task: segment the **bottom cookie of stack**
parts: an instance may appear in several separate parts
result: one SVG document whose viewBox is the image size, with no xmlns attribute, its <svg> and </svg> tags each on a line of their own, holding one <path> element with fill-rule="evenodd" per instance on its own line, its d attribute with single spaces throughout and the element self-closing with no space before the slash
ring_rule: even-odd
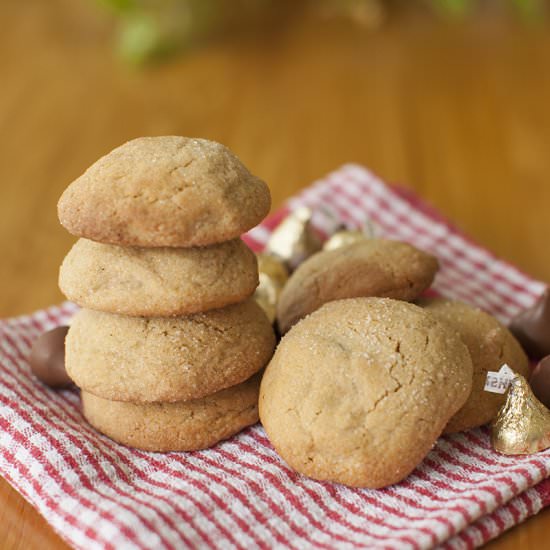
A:
<svg viewBox="0 0 550 550">
<path fill-rule="evenodd" d="M 258 403 L 259 387 L 262 373 L 258 373 L 242 383 L 199 399 L 169 403 L 138 403 L 114 401 L 98 397 L 83 390 L 81 395 L 84 415 L 92 426 L 112 439 L 125 445 L 149 451 L 165 452 L 172 451 L 189 451 L 207 448 L 235 434 L 258 421 Z"/>
</svg>

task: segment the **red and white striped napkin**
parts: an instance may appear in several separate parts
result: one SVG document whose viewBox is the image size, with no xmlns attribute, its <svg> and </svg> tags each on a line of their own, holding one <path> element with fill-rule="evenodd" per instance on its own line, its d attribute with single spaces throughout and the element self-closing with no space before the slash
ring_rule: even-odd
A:
<svg viewBox="0 0 550 550">
<path fill-rule="evenodd" d="M 363 490 L 310 480 L 291 471 L 277 456 L 259 424 L 208 451 L 159 454 L 127 449 L 92 430 L 82 417 L 78 395 L 70 391 L 54 392 L 32 378 L 26 359 L 33 340 L 42 332 L 68 320 L 76 309 L 71 303 L 0 322 L 0 473 L 35 507 L 70 545 L 81 549 L 248 548 L 430 548 L 438 546 L 455 549 L 477 547 L 550 504 L 550 451 L 524 457 L 508 457 L 492 452 L 486 427 L 442 438 L 407 480 L 382 490 Z M 438 256 L 443 266 L 435 282 L 436 292 L 480 306 L 505 321 L 535 300 L 544 286 L 473 243 L 408 192 L 387 186 L 362 167 L 349 164 L 309 188 L 246 237 L 250 245 L 260 250 L 273 228 L 289 209 L 306 203 L 318 212 L 315 222 L 321 231 L 334 221 L 325 215 L 327 207 L 351 227 L 360 225 L 367 215 L 380 235 L 407 241 Z"/>
</svg>

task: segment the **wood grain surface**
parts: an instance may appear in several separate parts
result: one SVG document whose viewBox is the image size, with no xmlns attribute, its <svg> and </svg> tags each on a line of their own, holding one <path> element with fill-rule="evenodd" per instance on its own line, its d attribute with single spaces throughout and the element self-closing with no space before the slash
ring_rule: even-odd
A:
<svg viewBox="0 0 550 550">
<path fill-rule="evenodd" d="M 346 161 L 364 163 L 387 180 L 410 186 L 481 243 L 539 279 L 550 280 L 550 159 L 548 148 L 550 141 L 550 37 L 548 23 L 528 26 L 488 11 L 465 23 L 444 22 L 401 2 L 384 28 L 371 33 L 342 20 L 324 21 L 295 7 L 285 10 L 272 25 L 219 38 L 163 64 L 140 69 L 122 65 L 112 53 L 112 22 L 94 3 L 81 0 L 1 0 L 0 5 L 0 207 L 0 317 L 28 312 L 63 300 L 56 284 L 58 265 L 74 239 L 57 224 L 55 204 L 64 187 L 98 157 L 128 139 L 143 135 L 179 134 L 212 138 L 228 145 L 271 186 L 275 207 L 302 187 Z M 39 515 L 2 480 L 0 484 L 0 548 L 64 548 L 64 544 Z M 550 515 L 546 510 L 489 545 L 493 550 L 545 548 Z"/>
</svg>

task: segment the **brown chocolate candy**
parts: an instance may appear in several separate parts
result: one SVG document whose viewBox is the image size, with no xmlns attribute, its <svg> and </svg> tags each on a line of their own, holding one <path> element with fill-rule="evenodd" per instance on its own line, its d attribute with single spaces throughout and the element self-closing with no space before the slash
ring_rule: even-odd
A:
<svg viewBox="0 0 550 550">
<path fill-rule="evenodd" d="M 539 362 L 531 374 L 529 381 L 531 388 L 535 396 L 548 408 L 550 408 L 550 355 L 548 355 Z"/>
<path fill-rule="evenodd" d="M 61 388 L 71 386 L 72 382 L 65 369 L 65 337 L 68 331 L 69 327 L 65 326 L 61 326 L 44 333 L 37 338 L 32 347 L 29 359 L 29 363 L 32 371 L 37 378 L 49 386 L 55 388 Z"/>
<path fill-rule="evenodd" d="M 522 312 L 513 319 L 509 327 L 511 331 L 529 355 L 534 358 L 541 358 L 550 354 L 550 289 L 547 288 L 543 294 L 532 307 Z"/>
</svg>

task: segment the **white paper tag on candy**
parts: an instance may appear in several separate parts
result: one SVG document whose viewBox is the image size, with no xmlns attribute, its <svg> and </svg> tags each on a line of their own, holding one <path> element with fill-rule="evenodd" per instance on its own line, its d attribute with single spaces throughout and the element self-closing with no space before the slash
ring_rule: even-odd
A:
<svg viewBox="0 0 550 550">
<path fill-rule="evenodd" d="M 488 371 L 484 388 L 484 390 L 488 392 L 501 394 L 505 393 L 510 383 L 516 375 L 514 371 L 505 363 L 498 372 Z"/>
</svg>

